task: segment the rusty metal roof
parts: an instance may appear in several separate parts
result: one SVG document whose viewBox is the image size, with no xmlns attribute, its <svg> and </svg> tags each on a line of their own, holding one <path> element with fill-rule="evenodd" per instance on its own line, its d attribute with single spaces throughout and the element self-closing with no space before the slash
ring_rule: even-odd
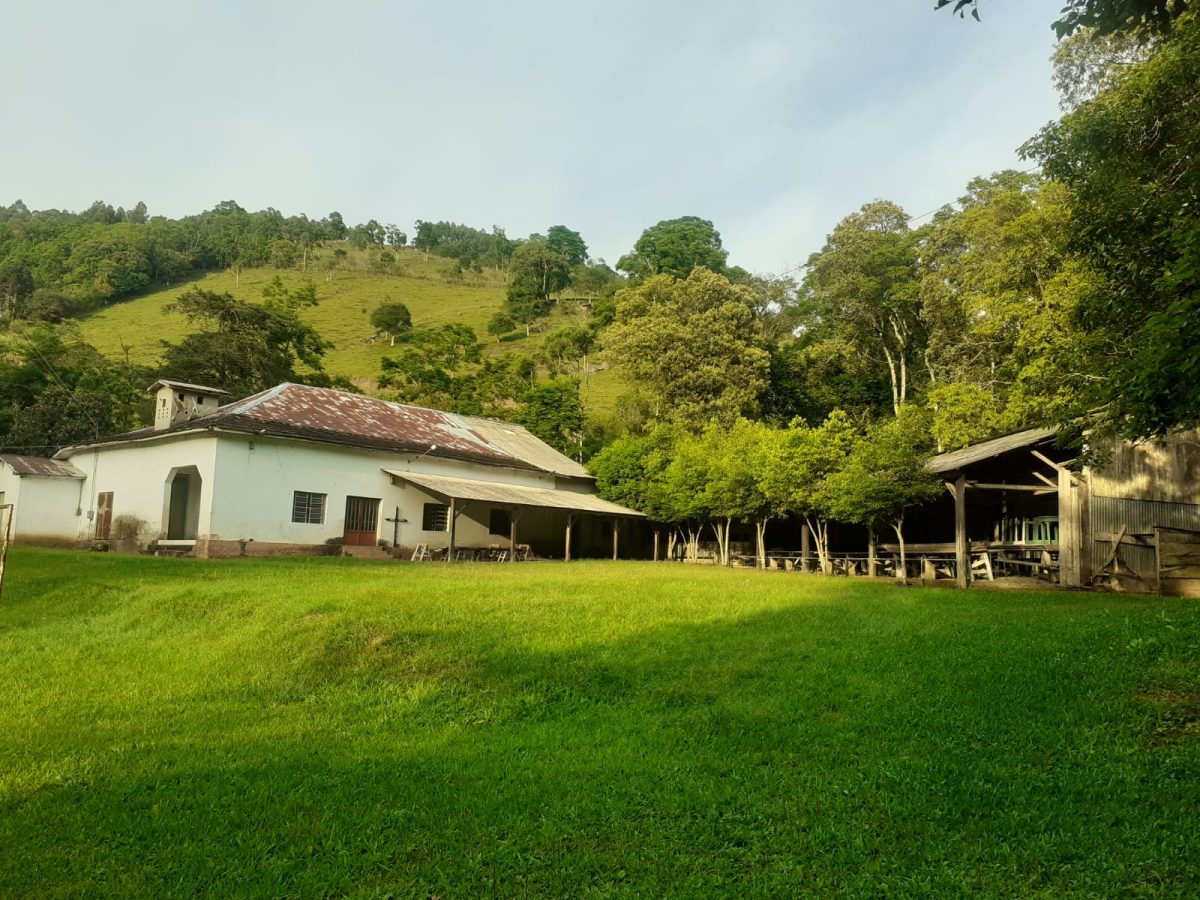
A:
<svg viewBox="0 0 1200 900">
<path fill-rule="evenodd" d="M 596 495 L 565 490 L 522 486 L 510 484 L 432 475 L 389 469 L 383 469 L 387 474 L 447 498 L 511 505 L 547 508 L 614 516 L 644 518 L 644 514 L 602 499 Z"/>
<path fill-rule="evenodd" d="M 0 454 L 0 461 L 9 466 L 13 473 L 19 477 L 31 476 L 40 477 L 73 478 L 84 478 L 83 473 L 68 464 L 51 459 L 45 458 L 5 454 Z"/>
<path fill-rule="evenodd" d="M 959 470 L 965 467 L 1000 455 L 1009 451 L 1026 448 L 1053 438 L 1058 430 L 1053 428 L 1035 428 L 986 441 L 933 457 L 927 462 L 927 469 L 936 474 L 942 474 Z"/>
<path fill-rule="evenodd" d="M 517 425 L 412 406 L 333 389 L 286 383 L 220 407 L 211 413 L 159 430 L 150 427 L 99 440 L 93 444 L 121 443 L 207 428 L 267 436 L 291 438 L 403 453 L 413 453 L 523 469 L 533 469 L 565 476 L 591 479 L 585 469 Z M 68 456 L 78 448 L 66 448 L 59 456 Z"/>
</svg>

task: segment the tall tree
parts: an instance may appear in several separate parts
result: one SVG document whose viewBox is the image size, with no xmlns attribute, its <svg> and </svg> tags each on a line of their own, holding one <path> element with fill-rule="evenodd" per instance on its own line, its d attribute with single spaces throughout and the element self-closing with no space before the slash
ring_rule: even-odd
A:
<svg viewBox="0 0 1200 900">
<path fill-rule="evenodd" d="M 823 249 L 809 258 L 803 301 L 811 318 L 840 333 L 881 365 L 885 364 L 892 389 L 893 410 L 897 413 L 908 397 L 914 362 L 919 360 L 923 344 L 916 273 L 918 260 L 916 235 L 908 228 L 909 217 L 899 205 L 885 201 L 873 201 L 842 220 L 829 236 Z"/>
<path fill-rule="evenodd" d="M 773 456 L 760 471 L 760 488 L 767 497 L 790 513 L 804 519 L 813 538 L 822 571 L 829 572 L 828 523 L 833 514 L 828 479 L 842 468 L 857 439 L 856 431 L 848 416 L 840 410 L 832 413 L 818 426 L 812 427 L 800 422 L 793 423 L 771 446 Z"/>
<path fill-rule="evenodd" d="M 825 492 L 828 514 L 836 520 L 866 525 L 874 533 L 879 526 L 888 525 L 894 530 L 900 549 L 900 573 L 906 572 L 906 548 L 903 530 L 905 515 L 910 508 L 938 497 L 943 489 L 941 482 L 927 470 L 926 463 L 932 453 L 929 415 L 913 405 L 907 405 L 894 420 L 873 426 L 857 441 L 839 468 L 826 478 Z"/>
<path fill-rule="evenodd" d="M 244 396 L 286 381 L 304 381 L 307 377 L 298 367 L 303 367 L 315 373 L 323 373 L 322 357 L 329 345 L 322 340 L 314 328 L 300 320 L 295 307 L 287 303 L 252 304 L 236 300 L 232 295 L 203 290 L 197 285 L 163 308 L 164 313 L 179 313 L 200 330 L 188 335 L 175 345 L 164 341 L 163 365 L 165 371 L 175 378 L 225 389 L 235 396 Z"/>
<path fill-rule="evenodd" d="M 762 344 L 761 327 L 752 310 L 754 297 L 745 287 L 734 285 L 722 276 L 698 267 L 682 281 L 660 274 L 637 287 L 623 290 L 617 296 L 617 320 L 604 334 L 605 348 L 631 381 L 640 385 L 655 404 L 655 415 L 698 431 L 713 419 L 729 425 L 742 413 L 751 409 L 767 382 L 769 358 Z"/>
<path fill-rule="evenodd" d="M 515 420 L 552 447 L 567 455 L 577 458 L 581 457 L 584 425 L 584 413 L 577 382 L 566 379 L 555 379 L 528 389 L 521 398 L 522 405 L 515 414 Z"/>
<path fill-rule="evenodd" d="M 581 266 L 588 260 L 588 249 L 580 234 L 561 225 L 550 226 L 547 232 L 547 245 L 553 252 L 557 253 L 566 259 L 569 266 Z"/>
<path fill-rule="evenodd" d="M 662 221 L 644 231 L 635 244 L 633 252 L 622 257 L 617 264 L 617 269 L 626 273 L 637 281 L 661 274 L 686 279 L 697 265 L 716 273 L 725 273 L 727 253 L 723 248 L 720 235 L 710 221 L 693 216 L 685 216 L 680 218 Z"/>
<path fill-rule="evenodd" d="M 1040 162 L 1046 174 L 1071 190 L 1073 245 L 1106 282 L 1077 313 L 1084 330 L 1110 342 L 1104 358 L 1108 376 L 1098 396 L 1106 423 L 1129 438 L 1161 434 L 1176 427 L 1200 424 L 1200 284 L 1200 141 L 1200 23 L 1194 15 L 1183 16 L 1149 59 L 1130 67 L 1117 83 L 1047 127 L 1023 151 Z"/>
<path fill-rule="evenodd" d="M 397 301 L 388 301 L 377 307 L 372 313 L 370 319 L 372 325 L 377 329 L 384 332 L 389 336 L 391 345 L 395 345 L 397 336 L 405 334 L 412 330 L 412 316 L 408 308 L 404 303 Z"/>
<path fill-rule="evenodd" d="M 570 266 L 565 256 L 552 250 L 545 239 L 524 243 L 514 252 L 510 266 L 510 282 L 507 292 L 506 313 L 528 330 L 533 321 L 549 312 L 551 305 L 551 296 L 561 291 L 568 285 L 570 278 Z"/>
<path fill-rule="evenodd" d="M 972 180 L 957 209 L 944 209 L 925 232 L 921 250 L 921 310 L 928 337 L 923 360 L 932 385 L 927 398 L 935 412 L 933 430 L 947 450 L 1001 431 L 1065 420 L 1086 411 L 1096 400 L 1098 361 L 1108 350 L 1073 324 L 1079 307 L 1098 288 L 1099 278 L 1070 252 L 1071 216 L 1069 192 L 1060 184 L 1012 171 Z"/>
</svg>

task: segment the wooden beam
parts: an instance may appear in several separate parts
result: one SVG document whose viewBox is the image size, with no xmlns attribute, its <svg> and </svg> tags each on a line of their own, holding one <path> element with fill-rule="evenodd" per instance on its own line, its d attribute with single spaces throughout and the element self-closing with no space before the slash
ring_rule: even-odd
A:
<svg viewBox="0 0 1200 900">
<path fill-rule="evenodd" d="M 810 531 L 807 524 L 801 524 L 801 569 L 802 573 L 808 573 L 811 558 L 810 539 Z"/>
<path fill-rule="evenodd" d="M 1056 492 L 1059 488 L 1051 482 L 1049 487 L 1043 484 L 1030 485 L 1030 484 L 987 483 L 970 481 L 965 483 L 966 487 L 973 489 L 992 490 L 1004 490 L 1049 493 Z M 953 495 L 953 489 L 948 488 Z"/>
<path fill-rule="evenodd" d="M 868 526 L 868 552 L 867 573 L 869 577 L 874 578 L 877 574 L 877 561 L 876 538 L 873 526 Z"/>
<path fill-rule="evenodd" d="M 954 496 L 955 500 L 955 547 L 957 578 L 958 586 L 964 589 L 969 586 L 970 578 L 970 568 L 969 547 L 967 537 L 966 508 L 966 490 L 967 484 L 965 476 L 960 475 L 955 484 Z"/>
<path fill-rule="evenodd" d="M 615 562 L 618 558 L 618 547 L 619 525 L 619 520 L 614 517 L 613 522 L 612 554 L 612 558 Z"/>
<path fill-rule="evenodd" d="M 448 563 L 453 560 L 455 549 L 456 527 L 457 515 L 456 508 L 457 500 L 453 497 L 449 497 L 449 544 L 446 559 Z"/>
<path fill-rule="evenodd" d="M 1031 453 L 1035 458 L 1054 469 L 1058 473 L 1066 473 L 1072 483 L 1077 484 L 1081 483 L 1081 478 L 1078 474 L 1066 468 L 1063 464 L 1055 462 L 1036 450 L 1031 450 Z"/>
<path fill-rule="evenodd" d="M 1032 474 L 1046 485 L 1055 490 L 1059 489 L 1057 481 L 1046 476 L 1035 470 Z"/>
<path fill-rule="evenodd" d="M 514 509 L 510 511 L 510 533 L 509 562 L 515 563 L 516 559 L 517 528 L 518 510 Z"/>
<path fill-rule="evenodd" d="M 655 527 L 653 534 L 653 561 L 658 563 L 660 555 L 660 530 Z"/>
<path fill-rule="evenodd" d="M 569 562 L 571 559 L 572 528 L 574 518 L 573 514 L 568 513 L 566 522 L 564 560 Z"/>
<path fill-rule="evenodd" d="M 1060 464 L 1053 461 L 1037 450 L 1030 450 L 1031 454 L 1037 459 L 1050 467 L 1056 471 L 1064 470 L 1066 468 Z"/>
</svg>

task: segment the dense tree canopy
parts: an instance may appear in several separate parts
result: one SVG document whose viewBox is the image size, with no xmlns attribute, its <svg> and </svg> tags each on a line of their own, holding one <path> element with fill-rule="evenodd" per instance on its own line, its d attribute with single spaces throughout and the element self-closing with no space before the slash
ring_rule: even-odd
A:
<svg viewBox="0 0 1200 900">
<path fill-rule="evenodd" d="M 685 279 L 697 265 L 717 273 L 725 273 L 727 252 L 723 247 L 720 235 L 710 221 L 693 216 L 662 221 L 645 230 L 634 246 L 633 252 L 622 257 L 616 267 L 638 281 L 661 274 Z"/>
<path fill-rule="evenodd" d="M 164 342 L 163 368 L 180 380 L 221 388 L 236 396 L 244 396 L 286 381 L 301 382 L 323 372 L 322 357 L 328 346 L 313 328 L 300 320 L 295 305 L 286 301 L 255 304 L 237 300 L 233 296 L 193 287 L 164 308 L 164 312 L 181 314 L 193 325 L 201 328 L 174 344 Z"/>
<path fill-rule="evenodd" d="M 1200 24 L 1189 14 L 1145 61 L 1129 67 L 1116 83 L 1048 126 L 1024 150 L 1043 165 L 1045 173 L 1071 190 L 1071 245 L 1105 281 L 1081 306 L 1077 318 L 1086 333 L 1105 345 L 1106 378 L 1098 395 L 1108 423 L 1129 436 L 1160 434 L 1176 426 L 1200 424 L 1200 257 L 1200 99 Z"/>
<path fill-rule="evenodd" d="M 714 418 L 728 424 L 753 407 L 768 378 L 769 358 L 762 341 L 761 328 L 752 311 L 753 297 L 750 291 L 708 270 L 697 268 L 683 280 L 660 274 L 617 294 L 617 321 L 606 331 L 605 344 L 611 357 L 647 392 L 657 416 L 698 430 Z"/>
<path fill-rule="evenodd" d="M 907 400 L 914 369 L 924 344 L 915 276 L 918 262 L 917 237 L 908 227 L 909 216 L 897 205 L 884 201 L 874 201 L 842 220 L 830 235 L 824 248 L 808 260 L 808 275 L 803 286 L 809 318 L 831 332 L 842 336 L 886 371 L 891 384 L 893 409 L 897 411 Z"/>
</svg>

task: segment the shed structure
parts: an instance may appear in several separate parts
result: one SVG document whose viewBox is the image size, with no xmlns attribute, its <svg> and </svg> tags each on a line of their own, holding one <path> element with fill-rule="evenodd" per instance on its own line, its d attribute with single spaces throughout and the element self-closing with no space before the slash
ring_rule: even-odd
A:
<svg viewBox="0 0 1200 900">
<path fill-rule="evenodd" d="M 1115 441 L 1096 455 L 1098 465 L 1078 465 L 1073 453 L 1058 447 L 1054 429 L 1031 429 L 933 457 L 927 466 L 946 481 L 947 496 L 912 515 L 914 536 L 933 551 L 952 552 L 954 576 L 963 587 L 973 578 L 1025 571 L 1071 587 L 1109 586 L 1116 589 L 1200 595 L 1200 435 L 1185 431 L 1156 442 Z"/>
</svg>

